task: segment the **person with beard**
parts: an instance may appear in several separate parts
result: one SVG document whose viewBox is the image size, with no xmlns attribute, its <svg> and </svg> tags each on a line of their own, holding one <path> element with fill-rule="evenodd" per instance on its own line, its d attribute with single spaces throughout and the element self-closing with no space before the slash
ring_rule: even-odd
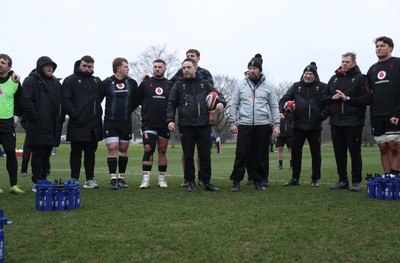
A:
<svg viewBox="0 0 400 263">
<path fill-rule="evenodd" d="M 99 187 L 94 177 L 95 161 L 95 154 L 98 146 L 98 142 L 103 139 L 102 128 L 102 109 L 99 94 L 99 85 L 101 82 L 100 78 L 93 76 L 94 71 L 94 59 L 90 56 L 86 55 L 74 63 L 74 73 L 66 78 L 63 83 L 63 104 L 65 111 L 69 116 L 66 138 L 66 140 L 71 142 L 70 163 L 71 174 L 70 175 L 72 179 L 79 180 L 80 175 L 82 152 L 84 152 L 84 164 L 86 181 L 83 187 L 89 189 L 93 189 Z"/>
<path fill-rule="evenodd" d="M 22 194 L 26 193 L 17 185 L 18 164 L 15 151 L 16 147 L 15 121 L 14 116 L 21 116 L 21 108 L 19 107 L 19 103 L 21 88 L 19 81 L 15 80 L 11 77 L 12 73 L 11 74 L 12 61 L 11 57 L 6 54 L 0 54 L 0 144 L 3 146 L 6 157 L 6 167 L 9 175 L 10 187 L 10 193 L 18 194 Z M 0 188 L 0 195 L 5 192 Z"/>
<path fill-rule="evenodd" d="M 375 140 L 378 144 L 380 151 L 381 161 L 384 174 L 400 174 L 400 127 L 399 123 L 400 117 L 400 58 L 391 56 L 394 46 L 392 38 L 382 36 L 375 39 L 375 51 L 378 58 L 378 62 L 372 65 L 368 71 L 367 76 L 372 92 L 372 101 L 370 109 L 372 132 Z"/>
<path fill-rule="evenodd" d="M 142 162 L 142 169 L 143 179 L 139 188 L 144 189 L 150 187 L 150 178 L 153 161 L 153 154 L 157 147 L 158 157 L 158 183 L 159 187 L 164 188 L 168 187 L 166 179 L 167 163 L 168 162 L 166 154 L 170 134 L 166 122 L 166 116 L 167 102 L 172 86 L 172 82 L 165 78 L 166 64 L 164 60 L 160 59 L 156 59 L 153 63 L 153 77 L 143 80 L 139 86 L 137 96 L 136 95 L 137 104 L 141 105 L 142 127 L 142 135 L 144 151 Z"/>
<path fill-rule="evenodd" d="M 284 186 L 295 186 L 300 184 L 299 180 L 300 178 L 302 162 L 302 151 L 306 138 L 310 147 L 312 162 L 311 187 L 318 187 L 321 174 L 321 141 L 322 119 L 322 114 L 323 104 L 321 103 L 322 93 L 326 86 L 326 84 L 320 81 L 317 71 L 317 67 L 315 62 L 311 62 L 310 65 L 306 66 L 299 82 L 295 82 L 289 89 L 285 95 L 280 99 L 279 104 L 281 120 L 285 118 L 284 113 L 284 106 L 286 102 L 290 100 L 295 102 L 296 106 L 293 115 L 292 152 L 292 179 L 285 183 Z"/>
<path fill-rule="evenodd" d="M 62 105 L 62 92 L 60 80 L 54 76 L 54 72 L 58 65 L 50 58 L 46 56 L 42 56 L 37 61 L 36 67 L 23 82 L 21 104 L 24 110 L 26 130 L 26 140 L 27 146 L 32 148 L 32 158 L 31 162 L 32 172 L 32 180 L 34 184 L 39 180 L 43 180 L 47 178 L 47 173 L 50 161 L 51 152 L 54 146 L 59 146 L 61 138 L 62 128 L 65 117 Z M 35 186 L 31 190 L 36 191 Z"/>
<path fill-rule="evenodd" d="M 249 162 L 248 158 L 251 153 L 252 159 L 252 177 L 256 190 L 265 190 L 265 185 L 262 181 L 268 182 L 269 166 L 269 145 L 270 137 L 277 138 L 280 133 L 280 124 L 278 104 L 278 100 L 273 88 L 267 81 L 265 76 L 262 72 L 262 64 L 263 62 L 261 54 L 256 54 L 248 64 L 248 71 L 244 80 L 239 83 L 235 88 L 232 97 L 232 102 L 229 115 L 230 129 L 231 133 L 237 135 L 237 140 L 236 153 L 233 170 L 230 177 L 233 182 L 232 192 L 240 192 L 240 183 L 244 177 L 246 166 Z"/>
<path fill-rule="evenodd" d="M 203 181 L 203 189 L 209 191 L 218 191 L 219 189 L 210 183 L 211 175 L 210 132 L 211 126 L 209 120 L 209 111 L 206 101 L 206 97 L 209 92 L 217 92 L 219 97 L 218 103 L 215 110 L 221 111 L 225 108 L 226 102 L 222 94 L 215 89 L 209 82 L 201 78 L 197 73 L 197 62 L 191 58 L 186 58 L 182 64 L 182 69 L 184 77 L 181 81 L 177 81 L 172 88 L 169 96 L 167 110 L 167 119 L 168 129 L 174 133 L 177 129 L 175 123 L 175 116 L 176 108 L 178 108 L 179 129 L 181 136 L 182 147 L 185 161 L 184 174 L 184 179 L 188 181 L 187 189 L 191 192 L 196 191 L 194 161 L 194 154 L 195 146 L 197 146 L 201 169 L 200 173 L 200 177 Z"/>
<path fill-rule="evenodd" d="M 132 126 L 131 115 L 135 108 L 133 106 L 138 86 L 135 80 L 128 76 L 129 72 L 129 64 L 126 58 L 117 57 L 113 61 L 112 66 L 114 74 L 101 82 L 100 87 L 100 100 L 106 99 L 105 103 L 104 126 L 103 126 L 105 141 L 108 152 L 107 161 L 110 177 L 110 189 L 115 190 L 122 188 L 127 188 L 127 184 L 125 180 L 125 174 L 128 161 L 128 153 L 129 143 L 132 138 Z M 118 167 L 118 177 L 117 174 L 117 165 Z"/>
<path fill-rule="evenodd" d="M 323 103 L 328 105 L 328 112 L 330 116 L 329 124 L 331 125 L 331 135 L 339 179 L 335 185 L 329 186 L 332 190 L 349 188 L 349 182 L 347 174 L 347 151 L 349 151 L 351 158 L 351 165 L 352 183 L 350 191 L 361 191 L 362 171 L 362 159 L 361 152 L 362 132 L 365 121 L 366 106 L 370 104 L 372 95 L 365 75 L 361 73 L 356 60 L 356 55 L 350 51 L 342 55 L 341 65 L 336 71 L 329 81 L 325 90 L 324 90 L 322 99 Z"/>
</svg>

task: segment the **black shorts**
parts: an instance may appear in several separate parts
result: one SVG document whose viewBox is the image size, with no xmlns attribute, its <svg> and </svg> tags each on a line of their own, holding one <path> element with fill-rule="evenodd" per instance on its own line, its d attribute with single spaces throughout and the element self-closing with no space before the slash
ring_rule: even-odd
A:
<svg viewBox="0 0 400 263">
<path fill-rule="evenodd" d="M 128 141 L 132 139 L 132 124 L 131 120 L 120 120 L 116 121 L 112 120 L 104 120 L 104 138 L 114 137 L 118 137 L 120 140 L 124 140 Z"/>
<path fill-rule="evenodd" d="M 163 128 L 158 128 L 142 127 L 142 133 L 148 133 L 156 135 L 156 136 L 164 138 L 169 140 L 170 136 L 170 132 L 167 127 Z"/>
<path fill-rule="evenodd" d="M 292 146 L 292 138 L 291 136 L 287 137 L 282 137 L 280 136 L 277 138 L 276 147 L 284 147 L 286 143 L 286 146 L 289 148 L 293 147 Z"/>
<path fill-rule="evenodd" d="M 400 131 L 400 126 L 398 125 L 391 124 L 390 121 L 391 116 L 372 116 L 371 119 L 372 136 L 379 136 L 383 135 L 387 132 L 392 131 Z"/>
</svg>

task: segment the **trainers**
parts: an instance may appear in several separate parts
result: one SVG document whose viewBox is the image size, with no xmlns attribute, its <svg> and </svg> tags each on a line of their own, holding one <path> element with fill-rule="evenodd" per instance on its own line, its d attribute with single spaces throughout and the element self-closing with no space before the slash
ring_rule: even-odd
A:
<svg viewBox="0 0 400 263">
<path fill-rule="evenodd" d="M 359 192 L 361 189 L 361 184 L 359 183 L 352 183 L 352 186 L 350 187 L 350 191 L 355 192 Z"/>
<path fill-rule="evenodd" d="M 239 192 L 240 190 L 240 181 L 233 181 L 233 185 L 231 189 L 232 192 Z"/>
<path fill-rule="evenodd" d="M 99 188 L 99 187 L 96 181 L 92 179 L 91 180 L 87 180 L 84 185 L 83 187 L 87 189 L 92 189 Z"/>
<path fill-rule="evenodd" d="M 36 193 L 37 192 L 36 185 L 37 184 L 34 184 L 31 189 L 33 193 L 34 191 Z"/>
<path fill-rule="evenodd" d="M 311 187 L 319 187 L 319 185 L 318 180 L 315 180 L 311 182 Z"/>
<path fill-rule="evenodd" d="M 263 185 L 261 186 L 267 187 L 269 184 L 269 179 L 268 178 L 263 180 L 262 180 L 261 184 Z"/>
<path fill-rule="evenodd" d="M 4 192 L 0 187 L 0 194 L 4 194 Z"/>
<path fill-rule="evenodd" d="M 218 192 L 219 190 L 220 189 L 216 187 L 210 183 L 206 183 L 208 184 L 204 184 L 203 189 L 207 191 Z"/>
<path fill-rule="evenodd" d="M 291 180 L 283 184 L 283 186 L 296 186 L 300 185 L 299 181 L 296 179 L 291 179 Z"/>
<path fill-rule="evenodd" d="M 21 175 L 22 177 L 26 177 L 27 176 L 27 172 L 21 172 Z"/>
<path fill-rule="evenodd" d="M 121 188 L 127 188 L 128 186 L 124 179 L 122 178 L 118 178 L 117 181 L 118 187 Z"/>
<path fill-rule="evenodd" d="M 159 180 L 158 183 L 159 187 L 163 188 L 167 188 L 168 186 L 166 181 L 164 180 Z"/>
<path fill-rule="evenodd" d="M 279 170 L 283 170 L 283 168 L 280 164 L 277 168 Z"/>
<path fill-rule="evenodd" d="M 110 184 L 110 189 L 114 190 L 118 190 L 118 188 L 117 179 L 111 179 Z"/>
<path fill-rule="evenodd" d="M 19 195 L 24 195 L 25 193 L 21 188 L 20 190 L 20 186 L 16 185 L 14 185 L 14 186 L 10 188 L 10 193 L 16 194 Z"/>
<path fill-rule="evenodd" d="M 247 183 L 245 184 L 248 185 L 254 185 L 254 180 L 252 179 L 248 179 Z"/>
<path fill-rule="evenodd" d="M 142 184 L 138 187 L 141 189 L 145 189 L 150 187 L 150 182 L 146 180 L 144 180 L 140 183 Z"/>
<path fill-rule="evenodd" d="M 198 182 L 198 186 L 204 186 L 204 185 L 203 181 L 199 179 Z"/>
<path fill-rule="evenodd" d="M 256 190 L 265 191 L 266 188 L 265 187 L 261 182 L 255 182 L 255 188 Z"/>
<path fill-rule="evenodd" d="M 329 187 L 331 190 L 344 189 L 348 189 L 349 187 L 349 186 L 348 182 L 340 181 L 339 180 L 336 184 Z"/>
<path fill-rule="evenodd" d="M 180 186 L 183 187 L 188 187 L 188 181 L 186 180 L 184 180 L 181 184 Z"/>
<path fill-rule="evenodd" d="M 196 185 L 194 181 L 189 181 L 188 184 L 187 188 L 189 192 L 195 192 L 196 190 Z"/>
</svg>

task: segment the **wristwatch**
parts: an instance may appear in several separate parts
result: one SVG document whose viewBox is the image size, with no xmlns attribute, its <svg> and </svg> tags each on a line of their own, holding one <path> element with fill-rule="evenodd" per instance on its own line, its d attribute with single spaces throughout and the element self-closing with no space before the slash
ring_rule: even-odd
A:
<svg viewBox="0 0 400 263">
<path fill-rule="evenodd" d="M 346 96 L 346 101 L 350 100 L 350 97 L 348 96 Z"/>
</svg>

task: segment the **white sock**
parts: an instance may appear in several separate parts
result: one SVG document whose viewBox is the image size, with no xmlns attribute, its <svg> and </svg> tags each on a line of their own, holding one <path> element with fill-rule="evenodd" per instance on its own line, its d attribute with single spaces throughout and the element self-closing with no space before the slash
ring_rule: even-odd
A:
<svg viewBox="0 0 400 263">
<path fill-rule="evenodd" d="M 165 181 L 166 172 L 158 172 L 158 177 L 159 175 L 158 180 L 161 181 Z"/>
<path fill-rule="evenodd" d="M 143 171 L 143 181 L 150 181 L 150 177 L 151 173 L 150 171 Z"/>
</svg>

